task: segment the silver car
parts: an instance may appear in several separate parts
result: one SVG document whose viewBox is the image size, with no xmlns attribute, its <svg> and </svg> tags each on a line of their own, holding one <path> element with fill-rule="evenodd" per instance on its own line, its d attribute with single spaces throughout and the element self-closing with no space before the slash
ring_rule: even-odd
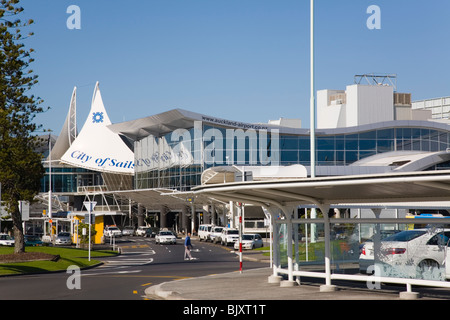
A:
<svg viewBox="0 0 450 320">
<path fill-rule="evenodd" d="M 55 244 L 64 244 L 71 245 L 72 243 L 71 234 L 68 232 L 60 232 L 57 236 L 55 240 Z"/>
</svg>

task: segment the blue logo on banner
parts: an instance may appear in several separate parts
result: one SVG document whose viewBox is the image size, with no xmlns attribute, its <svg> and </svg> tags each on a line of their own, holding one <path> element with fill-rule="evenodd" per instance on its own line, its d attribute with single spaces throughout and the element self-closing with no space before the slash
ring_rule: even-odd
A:
<svg viewBox="0 0 450 320">
<path fill-rule="evenodd" d="M 93 123 L 99 123 L 103 122 L 103 117 L 104 119 L 103 112 L 94 112 L 93 115 L 92 120 L 93 118 Z"/>
</svg>

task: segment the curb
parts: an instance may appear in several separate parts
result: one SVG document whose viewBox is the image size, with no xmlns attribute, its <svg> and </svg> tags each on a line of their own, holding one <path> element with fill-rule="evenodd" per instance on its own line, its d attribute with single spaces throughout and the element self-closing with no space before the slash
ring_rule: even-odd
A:
<svg viewBox="0 0 450 320">
<path fill-rule="evenodd" d="M 151 299 L 156 297 L 157 298 L 167 300 L 187 300 L 183 298 L 182 298 L 180 293 L 175 291 L 167 291 L 162 289 L 162 286 L 169 282 L 166 282 L 159 284 L 148 288 L 144 291 L 146 296 Z"/>
</svg>

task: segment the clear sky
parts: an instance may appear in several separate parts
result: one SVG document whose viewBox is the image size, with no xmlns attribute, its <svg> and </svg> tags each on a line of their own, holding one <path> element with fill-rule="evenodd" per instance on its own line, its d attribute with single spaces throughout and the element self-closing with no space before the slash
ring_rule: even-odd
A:
<svg viewBox="0 0 450 320">
<path fill-rule="evenodd" d="M 45 100 L 44 105 L 52 109 L 39 116 L 37 122 L 59 134 L 67 113 L 73 87 L 78 86 L 77 116 L 80 130 L 88 114 L 95 82 L 99 81 L 104 103 L 112 123 L 136 119 L 179 108 L 227 119 L 248 122 L 265 122 L 281 117 L 302 119 L 302 127 L 309 127 L 309 0 L 21 0 L 20 4 L 25 8 L 24 18 L 34 18 L 35 24 L 28 28 L 36 34 L 25 41 L 26 46 L 35 50 L 32 68 L 39 77 L 39 84 L 35 86 L 34 93 Z M 346 85 L 352 84 L 354 75 L 365 73 L 393 73 L 398 75 L 398 92 L 412 92 L 413 100 L 450 96 L 450 40 L 450 0 L 316 0 L 316 89 L 345 89 Z M 366 12 L 369 5 L 377 5 L 381 11 L 381 29 L 370 30 L 365 23 L 371 15 Z M 68 29 L 66 21 L 72 16 L 66 12 L 70 4 L 80 7 L 81 29 Z"/>
</svg>

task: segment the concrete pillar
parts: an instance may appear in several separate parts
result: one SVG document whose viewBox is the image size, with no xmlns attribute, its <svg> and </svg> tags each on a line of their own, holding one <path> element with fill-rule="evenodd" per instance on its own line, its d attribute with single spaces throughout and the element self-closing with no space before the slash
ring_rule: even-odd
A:
<svg viewBox="0 0 450 320">
<path fill-rule="evenodd" d="M 167 228 L 167 208 L 163 205 L 162 204 L 160 211 L 160 228 Z"/>
<path fill-rule="evenodd" d="M 140 204 L 138 204 L 138 212 L 137 216 L 138 220 L 138 226 L 145 226 L 144 215 L 145 208 Z"/>
<path fill-rule="evenodd" d="M 188 212 L 189 208 L 187 206 L 183 206 L 181 210 L 181 228 L 183 233 L 186 234 L 189 230 L 189 221 Z"/>
<path fill-rule="evenodd" d="M 203 224 L 208 224 L 212 223 L 210 222 L 209 205 L 203 205 L 203 213 L 202 211 L 203 217 Z"/>
<path fill-rule="evenodd" d="M 215 209 L 215 205 L 213 202 L 211 205 L 211 223 L 215 225 L 218 225 L 217 220 Z"/>
</svg>

